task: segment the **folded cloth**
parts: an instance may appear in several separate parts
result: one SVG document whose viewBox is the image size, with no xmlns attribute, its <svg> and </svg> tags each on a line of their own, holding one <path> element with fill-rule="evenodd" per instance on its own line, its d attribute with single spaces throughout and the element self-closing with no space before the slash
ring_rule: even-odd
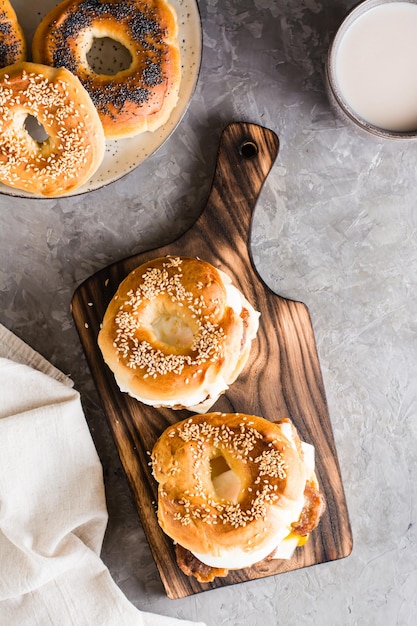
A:
<svg viewBox="0 0 417 626">
<path fill-rule="evenodd" d="M 100 555 L 107 519 L 102 468 L 83 413 L 79 395 L 68 378 L 6 329 L 0 325 L 0 624 L 11 626 L 185 626 L 197 623 L 142 612 L 131 604 L 113 580 Z"/>
</svg>

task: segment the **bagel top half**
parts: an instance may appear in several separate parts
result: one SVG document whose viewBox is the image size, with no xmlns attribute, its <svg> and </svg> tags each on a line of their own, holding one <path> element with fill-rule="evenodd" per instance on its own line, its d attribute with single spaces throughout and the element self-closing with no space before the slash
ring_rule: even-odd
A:
<svg viewBox="0 0 417 626">
<path fill-rule="evenodd" d="M 131 272 L 121 284 L 106 311 L 98 339 L 103 358 L 113 372 L 121 390 L 149 405 L 170 407 L 175 409 L 186 408 L 200 412 L 205 412 L 240 374 L 248 358 L 252 341 L 257 333 L 259 315 L 226 275 L 209 263 L 198 258 L 180 257 L 161 257 L 144 264 Z"/>
</svg>

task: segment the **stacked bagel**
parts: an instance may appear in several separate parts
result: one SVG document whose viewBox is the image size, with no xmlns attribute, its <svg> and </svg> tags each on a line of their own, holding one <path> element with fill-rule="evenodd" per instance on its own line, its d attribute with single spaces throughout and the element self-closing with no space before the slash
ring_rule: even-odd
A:
<svg viewBox="0 0 417 626">
<path fill-rule="evenodd" d="M 216 577 L 224 577 L 232 570 L 250 567 L 266 559 L 289 559 L 298 545 L 304 545 L 310 533 L 318 524 L 325 506 L 316 478 L 313 446 L 302 441 L 290 420 L 284 419 L 276 423 L 257 416 L 241 414 L 210 413 L 191 417 L 167 428 L 157 441 L 152 452 L 152 466 L 154 475 L 159 484 L 158 493 L 158 519 L 162 529 L 175 541 L 178 566 L 188 575 L 196 577 L 199 582 L 210 582 Z"/>
<path fill-rule="evenodd" d="M 106 311 L 98 338 L 98 342 L 105 361 L 112 371 L 121 390 L 150 406 L 206 412 L 235 380 L 242 371 L 248 359 L 252 342 L 257 335 L 259 314 L 232 282 L 229 276 L 203 259 L 171 256 L 153 259 L 132 271 L 119 286 Z"/>
<path fill-rule="evenodd" d="M 89 0 L 64 0 L 45 16 L 35 31 L 32 44 L 32 61 L 28 63 L 24 36 L 14 11 L 8 0 L 0 0 L 0 97 L 2 122 L 0 126 L 0 181 L 11 187 L 50 197 L 62 195 L 78 189 L 96 172 L 104 157 L 106 139 L 119 140 L 148 131 L 153 132 L 166 123 L 177 103 L 181 74 L 177 17 L 174 9 L 167 0 L 108 0 L 101 2 Z M 103 38 L 114 40 L 127 49 L 131 59 L 130 66 L 111 75 L 95 72 L 89 63 L 88 53 L 95 40 Z M 35 118 L 48 137 L 36 140 L 27 130 L 27 117 Z"/>
</svg>

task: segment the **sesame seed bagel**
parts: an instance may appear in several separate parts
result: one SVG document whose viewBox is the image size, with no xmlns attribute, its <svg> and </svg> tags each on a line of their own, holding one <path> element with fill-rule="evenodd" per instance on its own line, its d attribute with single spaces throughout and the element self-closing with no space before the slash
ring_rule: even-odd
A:
<svg viewBox="0 0 417 626">
<path fill-rule="evenodd" d="M 20 62 L 0 70 L 0 181 L 6 185 L 35 194 L 52 197 L 76 190 L 84 184 L 98 168 L 104 156 L 105 140 L 101 123 L 91 99 L 77 78 L 64 68 L 57 69 L 33 63 Z M 43 127 L 48 136 L 44 141 L 36 141 L 28 132 L 25 125 L 28 116 L 33 116 Z"/>
<path fill-rule="evenodd" d="M 247 360 L 252 342 L 258 329 L 258 314 L 225 274 L 201 259 L 184 257 L 160 257 L 142 265 L 131 272 L 121 284 L 106 311 L 98 338 L 98 343 L 104 359 L 114 374 L 120 389 L 146 404 L 177 409 L 186 408 L 200 412 L 206 411 L 239 375 Z"/>
<path fill-rule="evenodd" d="M 154 131 L 167 121 L 178 100 L 181 71 L 177 18 L 174 8 L 165 0 L 64 0 L 44 17 L 35 32 L 32 47 L 33 60 L 57 67 L 63 66 L 78 76 L 90 95 L 100 115 L 106 137 L 113 139 L 125 138 L 147 131 Z M 129 67 L 110 75 L 95 72 L 88 62 L 87 55 L 95 39 L 110 38 L 125 47 L 131 55 L 131 63 Z"/>
<path fill-rule="evenodd" d="M 26 60 L 26 43 L 23 31 L 18 21 L 15 11 L 8 0 L 0 0 L 0 68 L 17 62 Z"/>
<path fill-rule="evenodd" d="M 307 482 L 314 476 L 314 460 L 307 453 L 308 445 L 301 442 L 295 428 L 289 420 L 273 423 L 261 417 L 243 414 L 226 414 L 217 412 L 194 416 L 168 427 L 156 442 L 151 454 L 153 475 L 158 482 L 158 521 L 165 533 L 179 545 L 188 550 L 204 564 L 215 568 L 238 569 L 251 566 L 269 556 L 291 533 L 305 506 L 304 494 Z"/>
</svg>

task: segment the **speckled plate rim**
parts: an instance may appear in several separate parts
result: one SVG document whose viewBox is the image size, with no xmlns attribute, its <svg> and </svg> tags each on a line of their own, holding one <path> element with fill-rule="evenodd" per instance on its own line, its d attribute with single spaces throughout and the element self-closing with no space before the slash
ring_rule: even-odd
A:
<svg viewBox="0 0 417 626">
<path fill-rule="evenodd" d="M 26 192 L 22 190 L 12 188 L 0 183 L 0 194 L 15 197 L 40 200 L 53 200 L 77 196 L 100 189 L 122 178 L 135 169 L 162 146 L 178 126 L 187 110 L 197 84 L 201 66 L 202 48 L 202 36 L 201 19 L 197 0 L 169 0 L 177 12 L 182 71 L 182 76 L 179 94 L 179 100 L 167 123 L 153 133 L 148 132 L 131 138 L 114 141 L 106 141 L 106 151 L 102 162 L 96 173 L 88 182 L 75 191 L 52 198 Z M 38 0 L 36 7 L 33 12 L 29 11 L 26 0 L 12 0 L 12 4 L 26 36 L 29 50 L 33 33 L 41 19 L 57 4 L 57 0 Z"/>
</svg>

